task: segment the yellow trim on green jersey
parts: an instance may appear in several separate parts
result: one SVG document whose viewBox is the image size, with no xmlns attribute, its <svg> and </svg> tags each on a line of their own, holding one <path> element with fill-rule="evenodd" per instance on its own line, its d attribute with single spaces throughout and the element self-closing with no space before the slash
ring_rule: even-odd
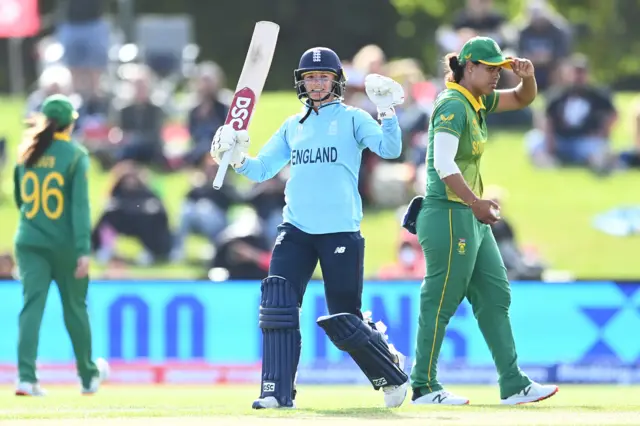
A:
<svg viewBox="0 0 640 426">
<path fill-rule="evenodd" d="M 477 113 L 481 109 L 486 109 L 481 98 L 476 98 L 464 87 L 456 83 L 451 82 L 447 82 L 446 85 L 447 89 L 455 90 L 463 94 L 465 98 L 469 101 Z"/>
<path fill-rule="evenodd" d="M 71 136 L 69 132 L 57 132 L 53 134 L 53 139 L 58 141 L 69 142 L 71 141 Z"/>
</svg>

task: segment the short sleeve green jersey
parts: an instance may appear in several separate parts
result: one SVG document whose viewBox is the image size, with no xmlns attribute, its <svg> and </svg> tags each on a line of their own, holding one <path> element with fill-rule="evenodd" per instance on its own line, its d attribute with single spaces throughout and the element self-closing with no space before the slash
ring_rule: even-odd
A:
<svg viewBox="0 0 640 426">
<path fill-rule="evenodd" d="M 499 99 L 499 93 L 495 91 L 489 95 L 477 99 L 466 89 L 457 83 L 447 83 L 446 89 L 437 97 L 430 121 L 430 126 L 428 134 L 427 171 L 427 178 L 426 199 L 446 200 L 461 203 L 462 201 L 440 178 L 437 171 L 434 167 L 434 137 L 437 132 L 444 132 L 452 134 L 459 140 L 457 152 L 454 160 L 467 184 L 477 197 L 482 197 L 483 187 L 480 169 L 480 164 L 487 139 L 486 115 L 496 109 Z"/>
<path fill-rule="evenodd" d="M 19 244 L 56 249 L 72 249 L 79 256 L 90 254 L 90 214 L 88 182 L 87 178 L 89 163 L 87 151 L 81 146 L 70 140 L 66 134 L 56 134 L 53 143 L 33 166 L 28 168 L 19 161 L 14 170 L 14 197 L 20 212 L 20 217 L 15 242 Z"/>
</svg>

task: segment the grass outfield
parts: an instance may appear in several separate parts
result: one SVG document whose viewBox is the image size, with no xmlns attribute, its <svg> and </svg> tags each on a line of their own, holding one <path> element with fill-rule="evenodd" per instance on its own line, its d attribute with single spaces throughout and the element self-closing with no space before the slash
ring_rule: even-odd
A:
<svg viewBox="0 0 640 426">
<path fill-rule="evenodd" d="M 605 179 L 600 179 L 583 170 L 564 170 L 542 171 L 531 168 L 525 156 L 521 133 L 509 133 L 493 131 L 483 160 L 484 180 L 487 184 L 497 184 L 505 187 L 510 194 L 503 211 L 515 225 L 520 242 L 536 246 L 553 268 L 572 271 L 580 278 L 635 279 L 640 278 L 640 262 L 636 261 L 639 237 L 621 238 L 607 236 L 592 228 L 591 223 L 595 215 L 617 206 L 638 204 L 640 200 L 637 190 L 640 186 L 640 172 L 636 171 L 618 174 Z M 366 212 L 363 224 L 363 233 L 368 242 L 364 273 L 371 277 L 383 264 L 394 260 L 399 225 L 393 211 Z M 261 98 L 251 129 L 253 154 L 279 126 L 285 117 L 300 109 L 300 104 L 291 93 L 267 93 Z M 0 205 L 0 250 L 10 250 L 17 216 L 11 200 L 10 163 L 2 176 L 3 201 Z M 155 176 L 155 184 L 161 191 L 171 215 L 172 225 L 176 224 L 181 201 L 189 185 L 186 174 Z M 0 103 L 0 135 L 8 136 L 10 149 L 13 153 L 21 131 L 22 100 L 3 99 Z M 135 277 L 193 278 L 201 276 L 201 269 L 186 264 L 162 265 L 151 268 L 131 268 L 130 273 Z M 628 94 L 615 98 L 622 114 L 614 135 L 616 147 L 621 149 L 631 146 L 632 121 L 629 109 L 631 98 Z M 91 176 L 93 218 L 97 218 L 106 200 L 105 194 L 109 183 L 108 175 L 101 173 L 96 166 Z M 188 239 L 187 250 L 190 256 L 197 257 L 203 246 L 203 241 L 196 237 Z M 125 239 L 118 246 L 124 254 L 134 256 L 140 246 L 135 242 Z M 94 265 L 94 274 L 102 269 Z"/>
<path fill-rule="evenodd" d="M 382 395 L 366 387 L 344 386 L 303 386 L 300 390 L 296 410 L 266 411 L 252 411 L 250 405 L 256 394 L 256 387 L 237 386 L 197 387 L 164 386 L 150 387 L 144 386 L 112 387 L 107 385 L 94 397 L 80 397 L 77 388 L 63 387 L 51 387 L 47 398 L 15 398 L 10 387 L 0 387 L 0 425 L 110 425 L 115 424 L 152 426 L 237 425 L 327 425 L 371 426 L 395 424 L 407 426 L 444 425 L 511 425 L 640 425 L 640 400 L 632 395 L 640 394 L 640 387 L 610 386 L 562 386 L 560 392 L 551 399 L 535 404 L 513 407 L 499 406 L 497 387 L 479 386 L 451 387 L 452 391 L 468 396 L 473 405 L 458 407 L 418 407 L 408 404 L 409 399 L 398 409 L 379 408 L 382 402 Z"/>
</svg>

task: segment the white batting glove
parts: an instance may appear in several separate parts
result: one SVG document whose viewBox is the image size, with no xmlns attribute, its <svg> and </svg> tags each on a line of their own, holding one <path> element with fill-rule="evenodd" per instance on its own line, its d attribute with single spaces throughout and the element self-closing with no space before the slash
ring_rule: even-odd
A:
<svg viewBox="0 0 640 426">
<path fill-rule="evenodd" d="M 244 161 L 249 147 L 250 141 L 248 132 L 245 130 L 236 131 L 231 125 L 226 124 L 218 128 L 213 138 L 210 151 L 212 158 L 220 165 L 223 155 L 230 150 L 234 150 L 230 162 L 231 166 L 238 169 Z"/>
<path fill-rule="evenodd" d="M 368 74 L 365 79 L 365 89 L 369 98 L 376 106 L 379 114 L 379 118 L 382 119 L 393 117 L 395 113 L 393 106 L 403 104 L 405 96 L 403 87 L 399 83 L 392 79 L 378 74 Z"/>
</svg>

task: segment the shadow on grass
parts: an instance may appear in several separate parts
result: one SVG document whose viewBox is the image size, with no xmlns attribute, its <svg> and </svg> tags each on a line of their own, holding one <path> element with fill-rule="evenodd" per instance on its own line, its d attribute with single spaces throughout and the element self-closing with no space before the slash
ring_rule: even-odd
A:
<svg viewBox="0 0 640 426">
<path fill-rule="evenodd" d="M 535 411 L 539 412 L 570 411 L 587 411 L 591 412 L 602 411 L 603 407 L 599 406 L 578 405 L 572 406 L 554 406 L 532 405 L 510 406 L 491 404 L 475 404 L 471 406 L 461 407 L 443 406 L 431 407 L 424 409 L 416 409 L 416 407 L 411 407 L 414 409 L 400 411 L 389 409 L 374 407 L 365 407 L 333 409 L 299 408 L 293 411 L 299 414 L 306 414 L 319 416 L 336 417 L 351 417 L 375 419 L 393 419 L 421 417 L 421 415 L 430 414 L 436 415 L 438 420 L 453 420 L 457 418 L 456 415 L 475 411 L 519 411 L 528 412 Z M 435 408 L 431 411 L 429 408 Z"/>
<path fill-rule="evenodd" d="M 495 410 L 528 411 L 561 411 L 574 410 L 597 411 L 602 411 L 606 408 L 603 406 L 581 405 L 576 405 L 572 406 L 568 405 L 538 405 L 532 404 L 515 406 L 492 404 L 475 404 L 470 408 L 478 408 Z"/>
<path fill-rule="evenodd" d="M 391 419 L 403 417 L 403 418 L 407 417 L 406 414 L 401 416 L 397 411 L 390 409 L 371 407 L 362 407 L 358 408 L 327 409 L 297 409 L 298 412 L 333 417 L 352 417 L 376 419 Z"/>
</svg>

